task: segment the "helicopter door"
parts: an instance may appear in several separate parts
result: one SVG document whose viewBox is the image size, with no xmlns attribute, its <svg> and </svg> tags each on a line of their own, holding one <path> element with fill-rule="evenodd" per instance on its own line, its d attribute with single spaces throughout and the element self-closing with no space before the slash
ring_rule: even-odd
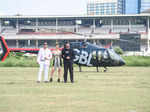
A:
<svg viewBox="0 0 150 112">
<path fill-rule="evenodd" d="M 108 53 L 107 49 L 106 51 L 105 49 L 102 53 L 102 60 L 107 60 L 109 58 Z"/>
<path fill-rule="evenodd" d="M 109 55 L 112 60 L 115 60 L 115 53 L 113 49 L 108 49 L 108 51 Z"/>
<path fill-rule="evenodd" d="M 101 61 L 102 57 L 102 51 L 97 51 L 98 62 L 99 61 Z"/>
<path fill-rule="evenodd" d="M 94 51 L 92 53 L 92 58 L 96 60 L 97 53 L 98 52 Z"/>
</svg>

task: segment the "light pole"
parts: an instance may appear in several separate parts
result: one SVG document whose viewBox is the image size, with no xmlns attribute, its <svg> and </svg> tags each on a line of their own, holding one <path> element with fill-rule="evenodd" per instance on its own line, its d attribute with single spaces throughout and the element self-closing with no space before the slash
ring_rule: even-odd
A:
<svg viewBox="0 0 150 112">
<path fill-rule="evenodd" d="M 79 30 L 78 25 L 81 25 L 82 24 L 82 20 L 77 20 L 75 21 L 76 25 L 76 32 L 80 31 Z"/>
<path fill-rule="evenodd" d="M 147 38 L 148 36 L 147 41 L 148 47 L 147 51 L 149 51 L 149 47 L 150 47 L 149 43 L 150 35 L 150 27 L 149 29 L 150 25 L 149 27 L 150 21 L 149 23 L 150 20 L 148 16 L 147 23 L 148 30 L 148 34 Z"/>
</svg>

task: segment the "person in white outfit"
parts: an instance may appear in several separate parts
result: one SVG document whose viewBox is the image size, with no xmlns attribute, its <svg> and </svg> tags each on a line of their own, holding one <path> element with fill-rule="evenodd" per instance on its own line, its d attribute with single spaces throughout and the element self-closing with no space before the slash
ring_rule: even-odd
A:
<svg viewBox="0 0 150 112">
<path fill-rule="evenodd" d="M 44 47 L 39 50 L 37 58 L 37 61 L 40 66 L 39 70 L 37 83 L 40 83 L 41 82 L 41 78 L 43 70 L 44 70 L 44 82 L 47 83 L 48 83 L 48 74 L 50 62 L 51 57 L 52 59 L 52 54 L 50 50 L 48 48 L 47 42 L 45 42 L 44 45 Z"/>
</svg>

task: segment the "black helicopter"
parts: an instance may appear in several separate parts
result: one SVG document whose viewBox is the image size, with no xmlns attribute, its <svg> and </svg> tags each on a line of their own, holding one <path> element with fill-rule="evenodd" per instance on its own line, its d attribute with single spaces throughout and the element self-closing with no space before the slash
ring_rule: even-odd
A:
<svg viewBox="0 0 150 112">
<path fill-rule="evenodd" d="M 109 47 L 111 48 L 102 48 L 98 46 L 85 41 L 83 42 L 70 42 L 70 46 L 73 50 L 74 48 L 75 56 L 74 63 L 78 65 L 79 65 L 80 71 L 81 73 L 81 66 L 95 67 L 97 68 L 97 72 L 99 71 L 98 68 L 98 67 L 102 67 L 106 68 L 104 70 L 105 73 L 107 71 L 107 67 L 118 66 L 120 66 L 125 65 L 125 61 L 113 50 L 111 46 Z M 9 53 L 10 52 L 20 52 L 29 53 L 33 53 L 37 54 L 39 50 L 40 49 L 23 48 L 8 48 L 7 44 L 3 37 L 0 36 L 0 60 L 4 61 L 7 56 Z M 55 49 L 51 49 L 49 50 L 53 50 Z"/>
<path fill-rule="evenodd" d="M 80 73 L 81 71 L 81 66 L 97 67 L 95 68 L 97 68 L 97 72 L 99 71 L 98 68 L 99 67 L 103 67 L 105 68 L 104 72 L 108 71 L 107 70 L 107 67 L 118 66 L 120 66 L 125 65 L 125 61 L 110 47 L 111 48 L 100 48 L 99 46 L 92 44 L 88 42 L 72 42 L 70 43 L 71 47 L 72 48 L 73 48 L 75 52 L 75 56 L 74 63 L 76 63 L 80 68 Z"/>
</svg>

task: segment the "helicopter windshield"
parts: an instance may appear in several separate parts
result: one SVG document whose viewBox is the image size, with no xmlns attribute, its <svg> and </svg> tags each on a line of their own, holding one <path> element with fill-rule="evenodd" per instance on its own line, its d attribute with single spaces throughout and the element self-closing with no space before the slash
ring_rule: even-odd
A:
<svg viewBox="0 0 150 112">
<path fill-rule="evenodd" d="M 119 55 L 112 49 L 108 49 L 108 53 L 111 59 L 112 61 L 113 59 L 113 64 L 116 65 L 121 65 L 119 66 L 124 65 L 125 65 L 125 62 L 120 55 Z"/>
<path fill-rule="evenodd" d="M 103 54 L 103 58 L 106 59 L 108 58 L 108 54 L 106 50 L 105 50 Z"/>
<path fill-rule="evenodd" d="M 98 60 L 101 60 L 102 56 L 102 51 L 98 51 Z"/>
<path fill-rule="evenodd" d="M 115 59 L 116 54 L 113 49 L 108 49 L 109 55 L 111 59 Z"/>
<path fill-rule="evenodd" d="M 3 54 L 3 49 L 1 41 L 0 42 L 0 58 Z"/>
<path fill-rule="evenodd" d="M 117 55 L 113 49 L 108 49 L 108 52 L 111 59 L 116 60 L 120 60 L 121 58 L 118 54 Z"/>
<path fill-rule="evenodd" d="M 92 55 L 93 59 L 96 59 L 96 51 L 93 51 Z"/>
</svg>

